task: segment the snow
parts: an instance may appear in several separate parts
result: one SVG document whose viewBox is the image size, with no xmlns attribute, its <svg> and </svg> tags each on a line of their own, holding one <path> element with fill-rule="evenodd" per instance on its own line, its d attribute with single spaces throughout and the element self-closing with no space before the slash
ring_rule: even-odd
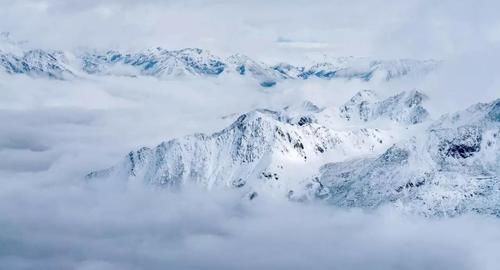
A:
<svg viewBox="0 0 500 270">
<path fill-rule="evenodd" d="M 85 77 L 91 75 L 112 76 L 152 76 L 160 78 L 173 78 L 197 76 L 210 77 L 223 77 L 232 76 L 249 77 L 256 81 L 263 87 L 271 87 L 284 80 L 298 80 L 315 78 L 322 79 L 331 79 L 390 80 L 407 76 L 423 76 L 438 67 L 438 62 L 430 60 L 375 60 L 364 58 L 333 58 L 329 63 L 316 63 L 309 67 L 292 65 L 285 63 L 271 64 L 263 63 L 241 54 L 237 54 L 227 57 L 219 57 L 206 50 L 195 48 L 187 48 L 179 50 L 169 50 L 159 47 L 149 49 L 142 51 L 128 51 L 83 49 L 73 52 L 67 52 L 52 50 L 30 49 L 11 41 L 4 41 L 0 47 L 0 69 L 7 73 L 18 74 L 25 74 L 37 77 L 46 77 L 58 79 L 69 79 L 73 77 Z"/>
<path fill-rule="evenodd" d="M 404 91 L 395 95 L 383 97 L 373 90 L 361 90 L 340 107 L 320 107 L 308 101 L 291 104 L 279 110 L 258 109 L 241 115 L 225 129 L 211 134 L 195 134 L 163 142 L 154 147 L 144 147 L 130 153 L 120 162 L 111 168 L 88 173 L 88 181 L 125 181 L 163 187 L 182 188 L 187 184 L 199 185 L 207 189 L 221 188 L 242 193 L 247 198 L 255 199 L 260 194 L 297 201 L 320 199 L 341 207 L 355 207 L 374 208 L 389 204 L 410 212 L 430 216 L 455 216 L 469 211 L 500 216 L 500 200 L 498 178 L 500 171 L 500 100 L 476 104 L 463 111 L 444 115 L 433 122 L 425 106 L 429 98 L 418 90 Z M 171 51 L 158 47 L 139 52 L 83 50 L 75 53 L 27 48 L 8 40 L 8 35 L 3 35 L 0 50 L 0 69 L 6 73 L 65 80 L 95 76 L 151 76 L 163 78 L 217 77 L 223 79 L 229 76 L 248 77 L 268 88 L 284 80 L 327 79 L 335 78 L 369 80 L 377 79 L 388 80 L 405 76 L 424 75 L 437 67 L 438 62 L 403 59 L 386 61 L 352 57 L 336 58 L 307 67 L 287 64 L 268 65 L 237 53 L 227 58 L 216 56 L 205 50 L 192 48 Z"/>
<path fill-rule="evenodd" d="M 399 139 L 395 134 L 403 134 L 404 127 L 395 122 L 393 129 L 372 128 L 363 126 L 340 128 L 337 123 L 345 120 L 340 117 L 337 108 L 321 108 L 308 101 L 288 106 L 279 111 L 260 109 L 241 115 L 228 127 L 213 134 L 196 134 L 164 142 L 153 148 L 143 148 L 129 153 L 122 162 L 110 169 L 91 173 L 87 178 L 96 179 L 101 177 L 125 179 L 149 183 L 156 185 L 178 187 L 191 182 L 197 183 L 207 188 L 220 187 L 232 189 L 236 186 L 246 194 L 265 192 L 273 196 L 285 197 L 292 193 L 296 196 L 303 196 L 306 191 L 303 187 L 324 163 L 343 161 L 350 159 L 378 155 Z"/>
<path fill-rule="evenodd" d="M 490 115 L 495 115 L 500 99 L 490 103 L 474 105 L 464 111 L 444 116 L 410 139 L 399 142 L 377 157 L 337 163 L 328 164 L 322 167 L 319 180 L 325 188 L 319 190 L 328 193 L 328 200 L 335 205 L 346 206 L 377 207 L 383 204 L 393 204 L 407 211 L 428 216 L 453 216 L 468 212 L 484 213 L 500 216 L 500 186 L 498 181 L 500 164 L 500 121 Z"/>
<path fill-rule="evenodd" d="M 245 198 L 256 199 L 259 194 L 295 201 L 314 200 L 319 199 L 340 207 L 352 207 L 375 208 L 389 204 L 409 212 L 429 216 L 452 216 L 470 212 L 500 215 L 500 186 L 498 182 L 500 163 L 500 122 L 498 118 L 499 99 L 490 103 L 474 105 L 464 111 L 446 115 L 435 121 L 428 119 L 424 105 L 427 97 L 417 91 L 407 91 L 381 100 L 374 91 L 365 90 L 358 93 L 340 108 L 322 108 L 308 101 L 293 104 L 277 111 L 262 109 L 252 111 L 240 116 L 227 128 L 212 134 L 196 134 L 164 142 L 153 148 L 143 148 L 131 152 L 118 164 L 109 169 L 91 173 L 86 177 L 91 181 L 126 181 L 144 183 L 162 187 L 179 188 L 193 184 L 199 185 L 208 189 L 219 188 L 240 192 Z M 366 103 L 367 113 L 358 111 L 361 103 Z M 352 120 L 361 115 L 369 116 L 356 122 Z"/>
</svg>

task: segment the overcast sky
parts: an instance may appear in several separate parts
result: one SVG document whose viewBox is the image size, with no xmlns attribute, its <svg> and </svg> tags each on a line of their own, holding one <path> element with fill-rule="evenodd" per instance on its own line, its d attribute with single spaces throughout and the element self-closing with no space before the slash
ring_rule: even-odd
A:
<svg viewBox="0 0 500 270">
<path fill-rule="evenodd" d="M 173 1 L 149 0 L 138 1 L 128 0 L 110 0 L 106 1 L 90 0 L 0 0 L 0 26 L 2 31 L 10 31 L 19 38 L 52 47 L 72 47 L 85 45 L 95 47 L 140 47 L 162 46 L 167 48 L 200 47 L 222 52 L 240 52 L 263 58 L 284 58 L 292 54 L 330 55 L 343 56 L 351 55 L 360 56 L 426 58 L 443 58 L 489 47 L 496 47 L 500 39 L 500 19 L 496 13 L 500 6 L 496 0 L 435 1 L 415 0 L 389 0 L 367 1 L 325 0 L 310 1 L 260 0 L 251 1 L 229 0 L 195 0 Z"/>
</svg>

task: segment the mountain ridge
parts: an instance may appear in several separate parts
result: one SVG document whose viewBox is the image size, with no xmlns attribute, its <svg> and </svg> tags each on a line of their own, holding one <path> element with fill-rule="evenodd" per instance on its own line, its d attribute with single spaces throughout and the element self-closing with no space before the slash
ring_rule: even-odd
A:
<svg viewBox="0 0 500 270">
<path fill-rule="evenodd" d="M 212 134 L 195 134 L 163 142 L 153 148 L 145 147 L 131 152 L 119 163 L 111 168 L 89 173 L 86 178 L 90 181 L 100 181 L 104 179 L 151 184 L 155 186 L 182 188 L 187 185 L 194 184 L 210 189 L 218 187 L 240 192 L 253 201 L 260 194 L 296 201 L 322 200 L 339 207 L 377 208 L 386 205 L 392 205 L 409 212 L 430 216 L 453 216 L 468 212 L 500 216 L 500 186 L 498 177 L 500 165 L 500 99 L 487 103 L 479 103 L 457 113 L 443 115 L 437 120 L 430 119 L 425 108 L 427 97 L 417 90 L 407 91 L 382 99 L 372 91 L 362 90 L 347 102 L 369 100 L 377 109 L 369 111 L 371 116 L 352 126 L 352 118 L 345 118 L 345 105 L 338 108 L 322 108 L 308 101 L 284 107 L 280 110 L 257 109 L 241 115 L 229 126 Z M 378 128 L 368 122 L 383 123 L 379 120 L 390 121 L 392 128 Z M 346 127 L 339 126 L 337 121 L 345 121 Z M 377 108 L 385 105 L 383 111 Z"/>
<path fill-rule="evenodd" d="M 176 50 L 169 50 L 159 47 L 138 51 L 101 50 L 91 49 L 81 49 L 76 52 L 30 48 L 8 41 L 9 48 L 14 47 L 16 49 L 0 49 L 0 70 L 9 74 L 24 74 L 34 77 L 45 77 L 62 80 L 93 75 L 110 76 L 151 76 L 159 78 L 173 78 L 190 76 L 199 77 L 215 77 L 232 76 L 249 77 L 256 81 L 263 87 L 271 87 L 282 81 L 288 80 L 329 79 L 355 79 L 367 81 L 375 79 L 388 80 L 402 78 L 408 76 L 421 76 L 427 74 L 438 67 L 439 62 L 434 60 L 414 60 L 410 59 L 388 60 L 377 60 L 365 58 L 347 57 L 334 58 L 329 62 L 322 62 L 298 66 L 283 62 L 275 64 L 266 64 L 241 54 L 235 54 L 228 57 L 213 55 L 210 51 L 197 48 L 187 48 Z"/>
<path fill-rule="evenodd" d="M 176 186 L 180 183 L 191 182 L 198 182 L 209 188 L 214 185 L 232 187 L 234 182 L 246 182 L 251 189 L 269 188 L 261 183 L 274 178 L 270 186 L 279 186 L 278 191 L 282 195 L 296 189 L 317 170 L 324 160 L 341 160 L 358 156 L 373 155 L 383 152 L 389 144 L 396 141 L 390 130 L 361 126 L 344 129 L 337 126 L 335 121 L 346 121 L 340 115 L 340 110 L 333 108 L 321 108 L 308 101 L 288 106 L 278 111 L 259 109 L 240 115 L 230 125 L 218 132 L 210 134 L 195 134 L 164 142 L 153 148 L 146 147 L 129 153 L 120 164 L 111 168 L 90 173 L 87 177 L 91 179 L 112 176 L 122 179 L 137 180 L 162 186 Z M 397 126 L 405 127 L 412 124 L 386 118 Z M 399 102 L 404 101 L 390 97 L 384 100 Z M 390 108 L 397 110 L 398 105 Z M 289 179 L 284 182 L 278 179 Z"/>
<path fill-rule="evenodd" d="M 428 216 L 455 216 L 467 212 L 474 212 L 500 216 L 500 98 L 489 103 L 481 103 L 474 105 L 463 111 L 444 115 L 418 134 L 395 144 L 382 154 L 375 157 L 324 165 L 320 170 L 320 174 L 316 181 L 321 183 L 316 189 L 333 204 L 345 207 L 360 207 L 375 208 L 383 204 L 397 205 L 408 211 Z"/>
</svg>

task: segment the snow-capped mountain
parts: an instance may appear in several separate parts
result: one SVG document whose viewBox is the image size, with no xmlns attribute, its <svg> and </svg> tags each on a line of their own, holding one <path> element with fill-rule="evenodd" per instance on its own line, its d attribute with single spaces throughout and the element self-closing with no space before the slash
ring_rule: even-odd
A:
<svg viewBox="0 0 500 270">
<path fill-rule="evenodd" d="M 152 76 L 160 78 L 173 78 L 191 76 L 215 77 L 224 76 L 236 76 L 249 77 L 257 81 L 262 87 L 271 87 L 282 80 L 298 79 L 302 80 L 314 78 L 325 79 L 352 79 L 371 80 L 377 78 L 388 80 L 414 75 L 425 75 L 437 67 L 438 62 L 429 60 L 424 61 L 403 59 L 385 61 L 351 57 L 334 58 L 329 62 L 313 64 L 309 67 L 303 66 L 295 66 L 287 63 L 271 64 L 262 63 L 244 55 L 238 54 L 227 57 L 215 56 L 208 51 L 196 48 L 189 48 L 178 50 L 167 50 L 160 47 L 137 52 L 110 50 L 104 51 L 89 49 L 76 52 L 67 52 L 51 50 L 33 49 L 22 44 L 13 42 L 9 40 L 7 34 L 4 39 L 0 39 L 0 53 L 0 70 L 12 74 L 25 74 L 37 77 L 47 77 L 59 79 L 68 79 L 72 77 L 83 77 L 91 75 L 142 76 Z"/>
<path fill-rule="evenodd" d="M 462 112 L 443 116 L 438 121 L 430 121 L 423 102 L 428 98 L 419 91 L 408 91 L 380 100 L 375 92 L 366 90 L 358 93 L 344 105 L 339 108 L 321 108 L 310 102 L 295 104 L 278 111 L 266 110 L 255 110 L 240 116 L 227 128 L 212 134 L 196 134 L 164 142 L 153 148 L 146 147 L 131 152 L 118 164 L 108 169 L 90 173 L 87 177 L 95 181 L 106 179 L 117 179 L 121 181 L 142 182 L 160 186 L 181 188 L 188 184 L 196 184 L 210 189 L 215 187 L 233 189 L 246 194 L 251 199 L 262 193 L 298 201 L 314 199 L 321 199 L 338 206 L 373 208 L 389 204 L 398 206 L 405 210 L 429 216 L 455 215 L 470 211 L 500 215 L 500 187 L 498 176 L 500 172 L 500 99 L 486 104 L 477 104 Z M 376 128 L 362 123 L 381 118 L 393 123 L 390 128 Z M 360 117 L 358 125 L 352 125 L 353 118 Z M 339 121 L 344 121 L 347 125 L 338 125 Z M 368 102 L 366 106 L 358 106 L 363 102 Z"/>
<path fill-rule="evenodd" d="M 55 51 L 33 50 L 29 50 L 20 55 L 19 56 L 11 53 L 3 53 L 0 50 L 0 70 L 10 74 L 28 74 L 32 76 L 45 76 L 51 78 L 62 79 L 69 78 L 74 76 L 72 69 L 69 65 L 65 56 L 63 53 Z"/>
<path fill-rule="evenodd" d="M 274 193 L 284 195 L 301 185 L 301 181 L 306 179 L 318 169 L 323 159 L 336 160 L 348 156 L 371 155 L 383 151 L 394 139 L 388 132 L 379 129 L 361 128 L 345 130 L 336 130 L 322 124 L 325 111 L 308 102 L 302 104 L 288 107 L 280 111 L 256 110 L 242 115 L 228 127 L 214 134 L 197 134 L 162 143 L 154 148 L 144 148 L 130 152 L 120 164 L 110 169 L 91 173 L 88 177 L 112 177 L 125 178 L 131 181 L 144 181 L 155 184 L 173 186 L 177 186 L 187 182 L 194 182 L 210 188 L 214 186 L 234 187 L 243 189 L 248 192 L 259 192 L 263 189 L 272 189 Z"/>
<path fill-rule="evenodd" d="M 362 90 L 353 97 L 341 107 L 341 116 L 349 121 L 367 121 L 379 119 L 388 119 L 399 122 L 410 124 L 415 124 L 423 122 L 427 118 L 429 114 L 422 104 L 427 98 L 425 95 L 420 92 L 415 90 L 406 92 L 406 91 L 399 94 L 380 101 L 376 93 L 370 90 Z"/>
<path fill-rule="evenodd" d="M 392 134 L 392 130 L 366 127 L 362 126 L 338 129 L 334 123 L 344 120 L 339 109 L 320 108 L 309 101 L 285 107 L 281 111 L 256 110 L 242 115 L 228 127 L 214 134 L 197 134 L 164 142 L 154 148 L 144 148 L 130 152 L 121 163 L 109 169 L 88 174 L 90 178 L 118 178 L 170 186 L 181 186 L 186 182 L 199 184 L 209 188 L 216 186 L 240 188 L 251 194 L 265 190 L 271 190 L 273 194 L 287 195 L 291 192 L 297 194 L 311 175 L 315 174 L 321 165 L 329 161 L 341 161 L 347 158 L 372 156 L 383 152 L 390 145 L 397 141 L 398 137 Z M 387 98 L 393 102 L 404 103 L 406 99 Z M 400 106 L 393 105 L 386 108 L 397 110 Z M 396 96 L 408 95 L 403 93 Z"/>
<path fill-rule="evenodd" d="M 402 77 L 413 74 L 424 74 L 430 72 L 438 64 L 433 60 L 421 61 L 409 59 L 391 60 L 387 61 L 373 60 L 367 58 L 345 57 L 333 58 L 331 62 L 317 63 L 301 73 L 297 76 L 306 79 L 312 77 L 324 78 L 328 79 L 333 78 L 344 78 L 349 79 L 356 78 L 368 81 L 377 77 L 389 80 Z"/>
<path fill-rule="evenodd" d="M 59 79 L 72 78 L 74 74 L 66 56 L 63 52 L 57 51 L 24 48 L 23 42 L 17 42 L 12 40 L 9 33 L 2 32 L 0 35 L 0 71 L 10 74 L 27 74 L 33 76 L 40 76 Z"/>
<path fill-rule="evenodd" d="M 457 215 L 469 211 L 500 216 L 500 98 L 490 103 L 475 105 L 464 111 L 444 116 L 419 134 L 408 140 L 395 144 L 382 154 L 374 158 L 366 158 L 324 165 L 319 176 L 309 186 L 317 196 L 324 198 L 336 205 L 343 206 L 376 207 L 386 204 L 398 205 L 409 211 L 427 215 Z"/>
<path fill-rule="evenodd" d="M 116 51 L 96 52 L 85 52 L 80 56 L 84 71 L 91 74 L 117 74 L 117 68 L 129 66 L 135 69 L 135 73 L 129 69 L 128 73 L 118 74 L 119 75 L 145 75 L 162 77 L 173 76 L 200 75 L 217 75 L 224 71 L 225 65 L 222 60 L 206 51 L 199 49 L 186 49 L 174 51 L 169 51 L 159 47 L 152 49 L 137 53 L 123 53 Z"/>
</svg>

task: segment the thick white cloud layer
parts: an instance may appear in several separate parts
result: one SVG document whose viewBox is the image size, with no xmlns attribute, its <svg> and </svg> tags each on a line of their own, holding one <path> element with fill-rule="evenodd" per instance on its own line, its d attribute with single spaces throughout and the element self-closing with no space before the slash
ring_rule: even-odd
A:
<svg viewBox="0 0 500 270">
<path fill-rule="evenodd" d="M 496 252 L 500 246 L 499 220 L 491 217 L 467 216 L 453 219 L 431 220 L 420 217 L 406 216 L 388 208 L 370 214 L 357 209 L 342 210 L 323 205 L 290 203 L 262 197 L 251 203 L 230 192 L 214 190 L 210 192 L 189 188 L 179 193 L 116 182 L 87 186 L 82 178 L 87 172 L 113 164 L 128 151 L 144 145 L 152 146 L 163 140 L 199 131 L 211 132 L 228 124 L 232 120 L 219 117 L 256 108 L 276 108 L 299 100 L 308 99 L 327 107 L 342 104 L 358 89 L 371 88 L 390 93 L 391 89 L 400 89 L 404 85 L 355 82 L 321 81 L 279 85 L 271 90 L 256 89 L 253 82 L 206 80 L 180 81 L 164 81 L 148 78 L 103 78 L 92 81 L 57 81 L 10 76 L 1 80 L 0 118 L 2 125 L 0 137 L 0 264 L 7 269 L 81 269 L 88 270 L 131 269 L 421 269 L 497 269 L 500 265 Z"/>
<path fill-rule="evenodd" d="M 145 1 L 0 0 L 0 31 L 11 31 L 15 38 L 26 39 L 33 46 L 68 49 L 82 46 L 97 47 L 142 48 L 161 45 L 167 48 L 201 47 L 225 54 L 240 52 L 268 61 L 282 60 L 297 61 L 321 59 L 323 55 L 428 58 L 444 59 L 442 68 L 424 80 L 384 82 L 330 81 L 285 82 L 267 90 L 257 88 L 254 81 L 197 79 L 192 81 L 145 78 L 102 77 L 89 80 L 56 81 L 0 74 L 0 269 L 76 269 L 80 270 L 143 269 L 499 269 L 500 221 L 491 217 L 472 216 L 435 220 L 402 215 L 389 209 L 368 213 L 358 210 L 341 210 L 322 205 L 289 203 L 263 198 L 251 202 L 243 201 L 230 192 L 190 190 L 178 193 L 116 183 L 87 186 L 81 177 L 90 171 L 110 166 L 130 150 L 194 132 L 212 132 L 226 126 L 232 119 L 220 117 L 259 108 L 275 108 L 306 99 L 323 106 L 338 106 L 360 89 L 374 89 L 386 95 L 417 87 L 430 96 L 429 107 L 434 117 L 478 102 L 500 97 L 498 76 L 500 20 L 496 13 L 500 5 L 495 1 L 326 1 L 231 1 L 227 0 Z"/>
<path fill-rule="evenodd" d="M 497 251 L 500 246 L 500 220 L 492 218 L 464 217 L 451 220 L 426 220 L 421 218 L 401 216 L 388 210 L 368 214 L 357 210 L 343 211 L 320 205 L 303 205 L 261 200 L 253 202 L 242 201 L 227 194 L 201 194 L 194 191 L 178 194 L 155 190 L 136 189 L 125 191 L 116 189 L 95 191 L 74 189 L 43 188 L 35 190 L 25 190 L 23 196 L 2 194 L 0 198 L 1 230 L 0 264 L 7 269 L 83 269 L 87 270 L 132 269 L 421 269 L 497 269 L 500 264 Z"/>
</svg>

